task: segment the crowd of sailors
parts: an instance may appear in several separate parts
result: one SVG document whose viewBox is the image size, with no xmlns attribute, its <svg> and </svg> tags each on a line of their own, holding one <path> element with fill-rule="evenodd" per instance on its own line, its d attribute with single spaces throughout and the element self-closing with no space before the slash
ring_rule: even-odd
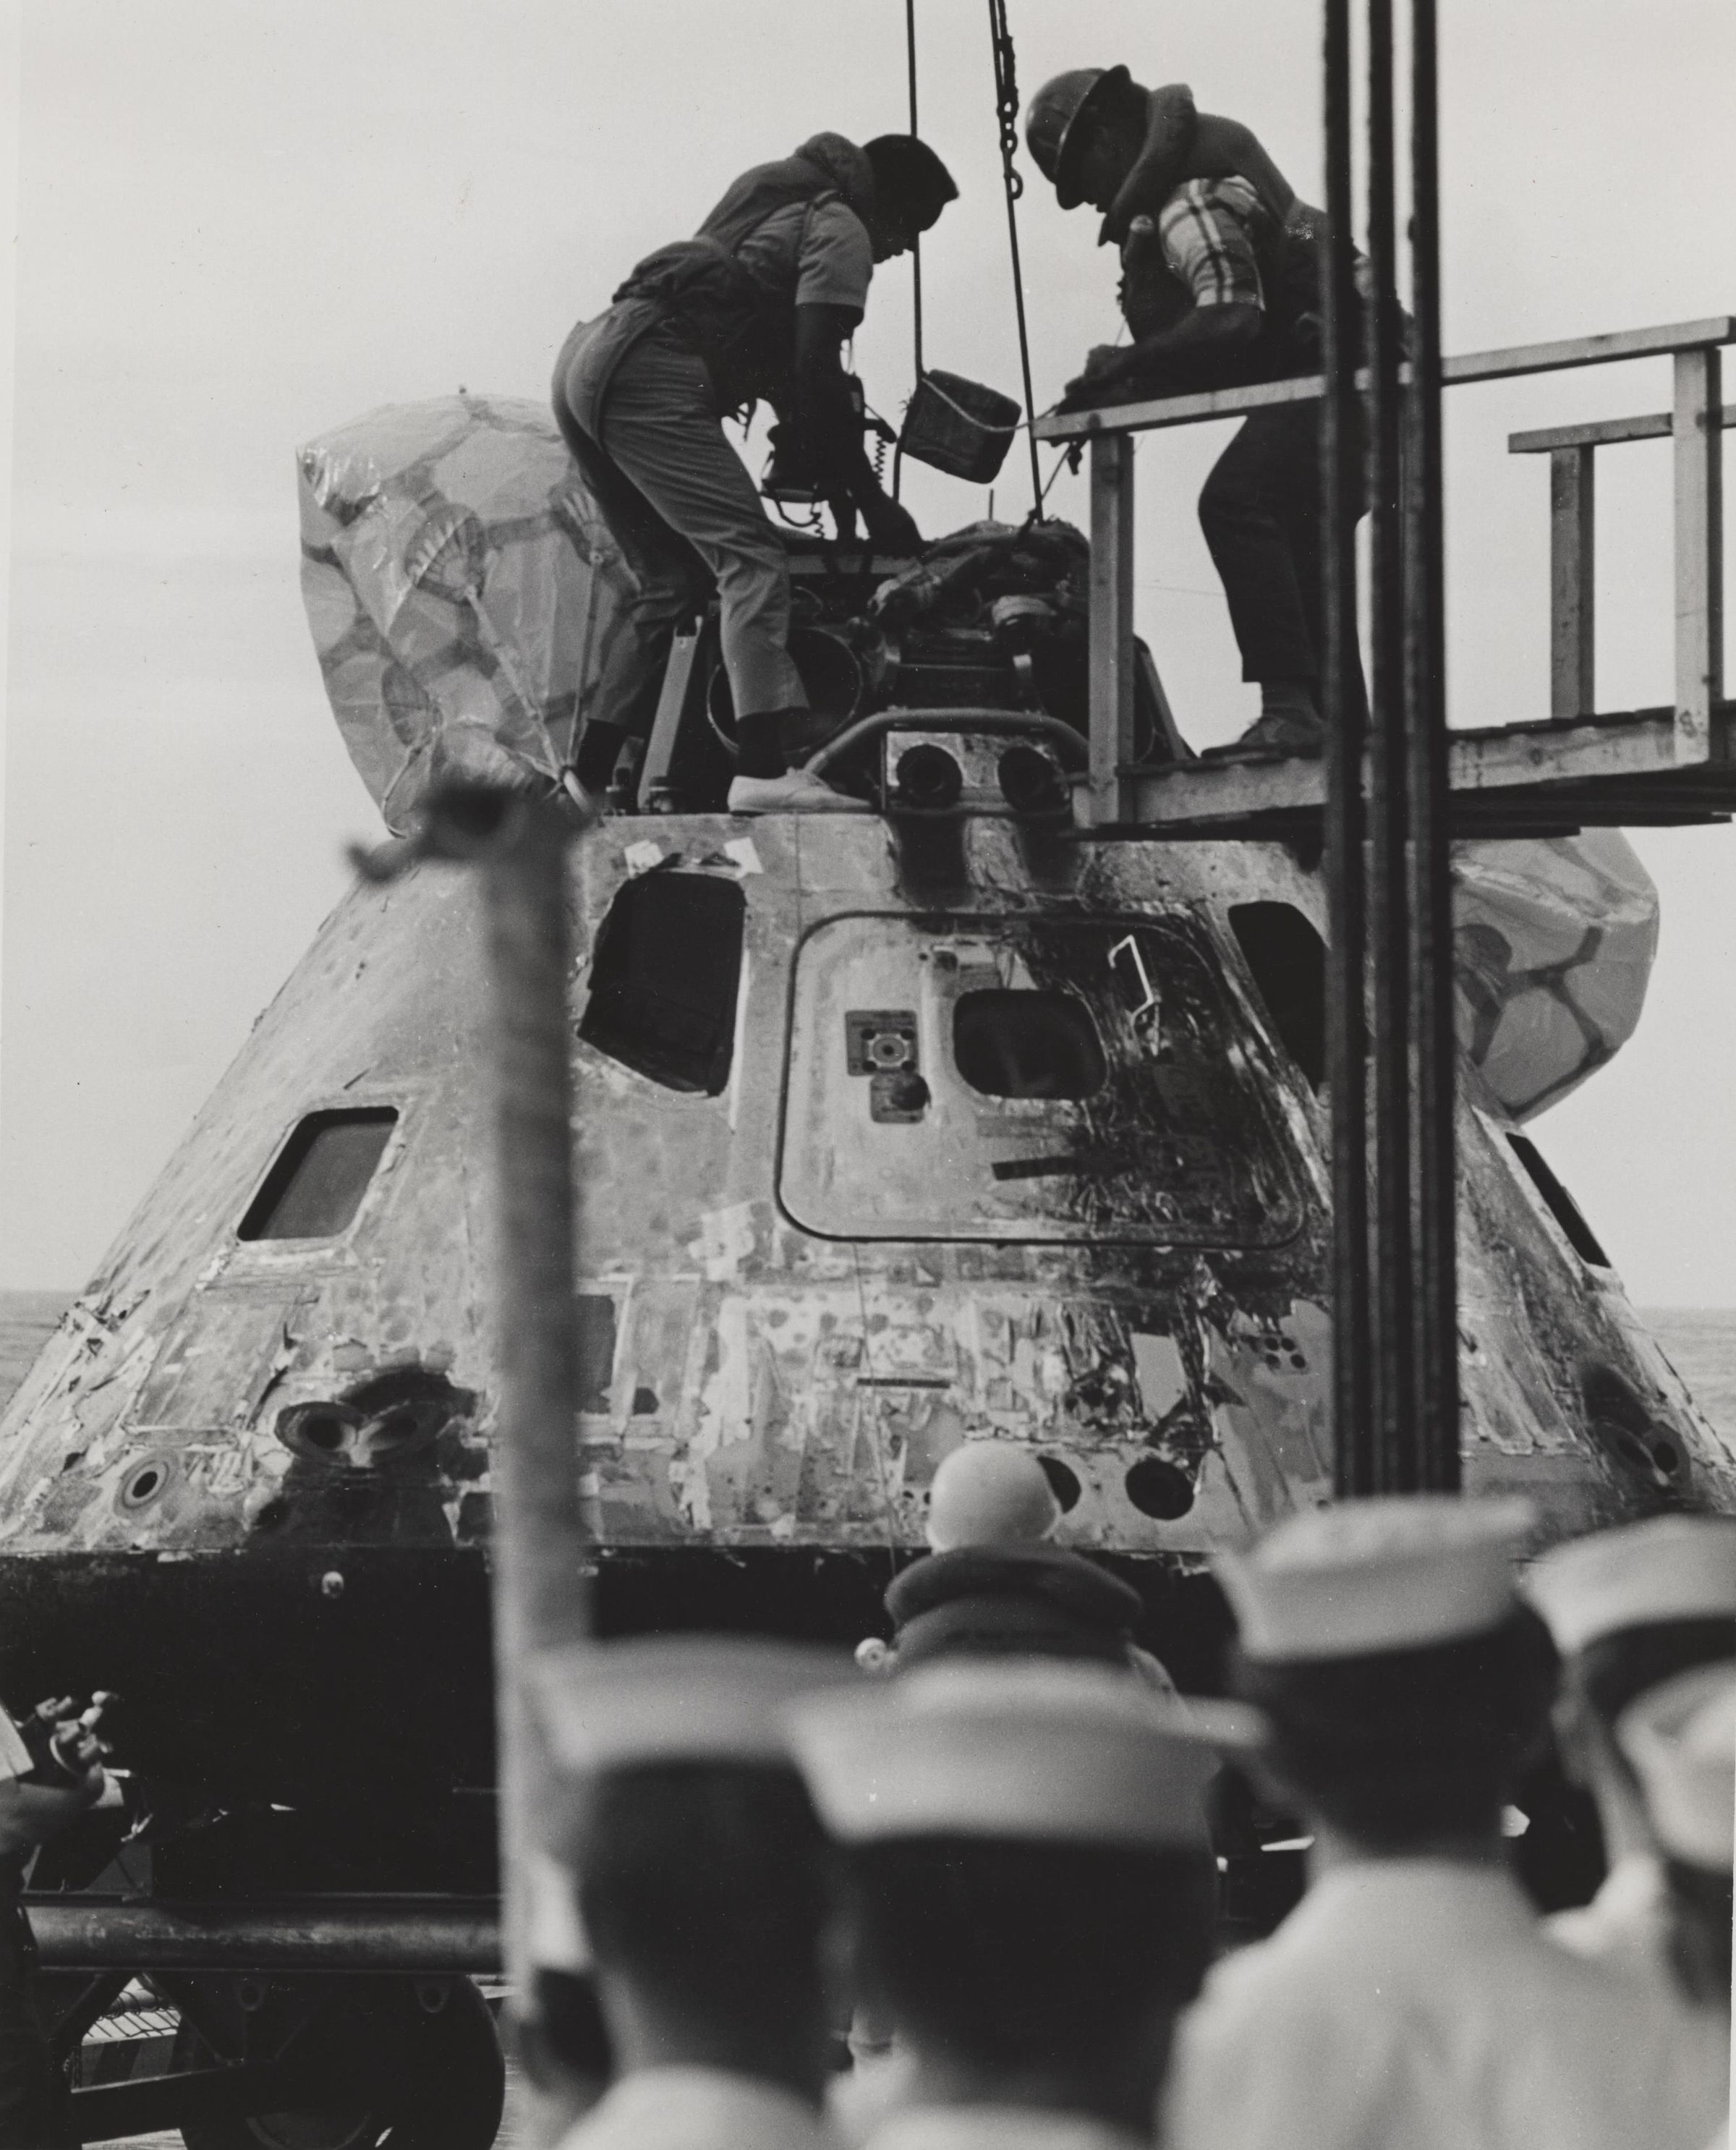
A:
<svg viewBox="0 0 1736 2150">
<path fill-rule="evenodd" d="M 549 1870 L 568 1875 L 587 1967 L 548 1976 L 536 2072 L 573 2101 L 563 2150 L 1704 2150 L 1724 2139 L 1728 2102 L 1733 1816 L 1736 1816 L 1736 1519 L 1668 1514 L 1532 1552 L 1536 1520 L 1522 1501 L 1422 1495 L 1353 1501 L 1297 1514 L 1215 1567 L 1236 1623 L 1224 1697 L 1181 1697 L 1137 1640 L 1139 1600 L 1116 1577 L 1049 1538 L 1057 1512 L 1034 1457 L 989 1441 L 956 1451 L 936 1478 L 930 1544 L 890 1593 L 894 1639 L 845 1652 L 718 1634 L 632 1638 L 558 1653 L 535 1667 L 534 1690 L 563 1792 L 548 1819 Z M 1515 1799 L 1551 1737 L 1600 1819 L 1608 1875 L 1589 1905 L 1544 1918 L 1513 1870 Z M 1219 1915 L 1229 1810 L 1253 1800 L 1306 1843 L 1306 1891 L 1265 1938 L 1228 1932 Z"/>
</svg>

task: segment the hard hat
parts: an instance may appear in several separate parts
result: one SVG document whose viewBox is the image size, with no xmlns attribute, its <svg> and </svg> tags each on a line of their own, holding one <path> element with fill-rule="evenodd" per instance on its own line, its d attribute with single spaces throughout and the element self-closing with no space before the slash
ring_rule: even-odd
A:
<svg viewBox="0 0 1736 2150">
<path fill-rule="evenodd" d="M 1062 1512 L 1045 1471 L 1035 1456 L 1024 1448 L 989 1440 L 967 1441 L 945 1457 L 934 1475 L 927 1526 L 928 1543 L 937 1552 L 959 1548 L 1037 1542 L 1049 1536 Z"/>
<path fill-rule="evenodd" d="M 1085 199 L 1079 189 L 1077 166 L 1089 127 L 1080 123 L 1094 119 L 1111 96 L 1130 85 L 1130 72 L 1124 64 L 1108 69 L 1086 68 L 1067 71 L 1050 79 L 1033 95 L 1026 116 L 1026 141 L 1031 157 L 1054 186 L 1062 209 L 1077 207 Z"/>
</svg>

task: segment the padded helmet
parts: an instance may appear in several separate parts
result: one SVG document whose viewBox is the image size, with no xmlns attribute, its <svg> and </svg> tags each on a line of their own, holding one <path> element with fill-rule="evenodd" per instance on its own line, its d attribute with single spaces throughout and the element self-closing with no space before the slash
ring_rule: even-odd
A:
<svg viewBox="0 0 1736 2150">
<path fill-rule="evenodd" d="M 988 1438 L 966 1441 L 942 1459 L 932 1481 L 926 1535 L 936 1552 L 966 1547 L 978 1547 L 1037 1543 L 1047 1537 L 1060 1519 L 1061 1509 L 1037 1456 L 1027 1449 Z"/>
<path fill-rule="evenodd" d="M 1117 92 L 1128 88 L 1132 78 L 1126 65 L 1107 68 L 1086 68 L 1067 71 L 1048 80 L 1032 97 L 1025 119 L 1026 140 L 1031 157 L 1054 187 L 1062 209 L 1078 207 L 1085 199 L 1078 186 L 1077 164 L 1090 124 Z"/>
</svg>

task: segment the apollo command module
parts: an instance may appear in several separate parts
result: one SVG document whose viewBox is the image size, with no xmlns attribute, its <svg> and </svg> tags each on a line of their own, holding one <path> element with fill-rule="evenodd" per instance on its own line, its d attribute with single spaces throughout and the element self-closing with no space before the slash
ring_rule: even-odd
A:
<svg viewBox="0 0 1736 2150">
<path fill-rule="evenodd" d="M 1074 834 L 1067 800 L 1082 711 L 1083 541 L 1061 527 L 976 526 L 912 564 L 799 540 L 795 643 L 834 776 L 878 805 L 874 814 L 734 820 L 719 810 L 731 721 L 705 620 L 679 636 L 644 763 L 622 775 L 626 805 L 572 848 L 576 1161 L 585 1196 L 575 1325 L 584 1383 L 575 1441 L 604 1631 L 711 1625 L 855 1640 L 879 1627 L 886 1582 L 921 1544 L 925 1494 L 939 1460 L 964 1441 L 1016 1442 L 1039 1457 L 1065 1511 L 1058 1534 L 1138 1585 L 1155 1647 L 1184 1688 L 1210 1683 L 1224 1626 L 1206 1556 L 1331 1494 L 1329 1115 L 1323 1098 L 1325 894 L 1315 862 L 1279 843 L 1095 841 Z M 117 1688 L 131 1703 L 129 1759 L 157 1817 L 128 1875 L 140 1900 L 265 1931 L 272 1905 L 385 1903 L 375 1981 L 165 1971 L 201 2052 L 231 2060 L 313 2021 L 321 2051 L 395 1991 L 411 2037 L 432 1958 L 405 1954 L 403 1920 L 492 1890 L 492 1724 L 486 1566 L 495 1405 L 478 897 L 469 878 L 426 864 L 389 886 L 359 881 L 331 916 L 51 1340 L 0 1424 L 0 1696 Z M 1736 1457 L 1695 1407 L 1522 1123 L 1609 1055 L 1637 1018 L 1656 929 L 1651 888 L 1618 835 L 1466 848 L 1459 862 L 1461 1331 L 1465 1485 L 1531 1496 L 1552 1537 L 1664 1506 L 1736 1510 Z M 389 825 L 404 829 L 442 773 L 483 771 L 554 788 L 622 598 L 621 565 L 541 412 L 473 397 L 380 413 L 303 452 L 304 587 L 333 709 Z M 483 2105 L 498 2060 L 475 2025 L 442 2065 Z M 1143 670 L 1148 751 L 1185 755 L 1149 662 Z M 111 1840 L 67 1853 L 62 1882 L 114 1892 Z M 350 2086 L 352 2118 L 398 2094 Z"/>
</svg>

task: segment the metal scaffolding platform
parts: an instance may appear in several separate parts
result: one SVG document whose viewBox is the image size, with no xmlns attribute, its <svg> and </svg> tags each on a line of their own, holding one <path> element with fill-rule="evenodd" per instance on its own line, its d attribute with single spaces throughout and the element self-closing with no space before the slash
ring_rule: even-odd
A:
<svg viewBox="0 0 1736 2150">
<path fill-rule="evenodd" d="M 1736 814 L 1736 705 L 1725 702 L 1713 713 L 1708 758 L 1684 762 L 1677 758 L 1676 711 L 1669 707 L 1453 732 L 1450 739 L 1451 832 L 1456 838 L 1560 834 L 1587 826 L 1686 825 L 1726 821 Z M 1120 770 L 1126 819 L 1094 825 L 1093 836 L 1315 839 L 1321 828 L 1325 785 L 1321 761 L 1274 759 L 1244 762 L 1195 760 Z"/>
<path fill-rule="evenodd" d="M 1441 379 L 1451 386 L 1650 357 L 1672 359 L 1676 393 L 1670 412 L 1511 434 L 1509 450 L 1551 457 L 1551 715 L 1535 722 L 1450 734 L 1451 832 L 1457 837 L 1556 834 L 1588 825 L 1687 825 L 1724 820 L 1736 815 L 1736 707 L 1723 699 L 1721 442 L 1733 415 L 1721 405 L 1719 346 L 1736 341 L 1736 316 L 1445 359 Z M 1143 765 L 1133 759 L 1133 484 L 1136 434 L 1321 397 L 1325 381 L 1310 377 L 1044 417 L 1033 428 L 1040 439 L 1088 451 L 1092 500 L 1091 766 L 1075 797 L 1078 820 L 1097 835 L 1168 839 L 1242 836 L 1317 840 L 1325 810 L 1325 775 L 1320 761 L 1187 760 Z M 1674 466 L 1675 703 L 1664 708 L 1597 713 L 1594 689 L 1594 457 L 1597 449 L 1653 437 L 1671 440 Z"/>
</svg>

